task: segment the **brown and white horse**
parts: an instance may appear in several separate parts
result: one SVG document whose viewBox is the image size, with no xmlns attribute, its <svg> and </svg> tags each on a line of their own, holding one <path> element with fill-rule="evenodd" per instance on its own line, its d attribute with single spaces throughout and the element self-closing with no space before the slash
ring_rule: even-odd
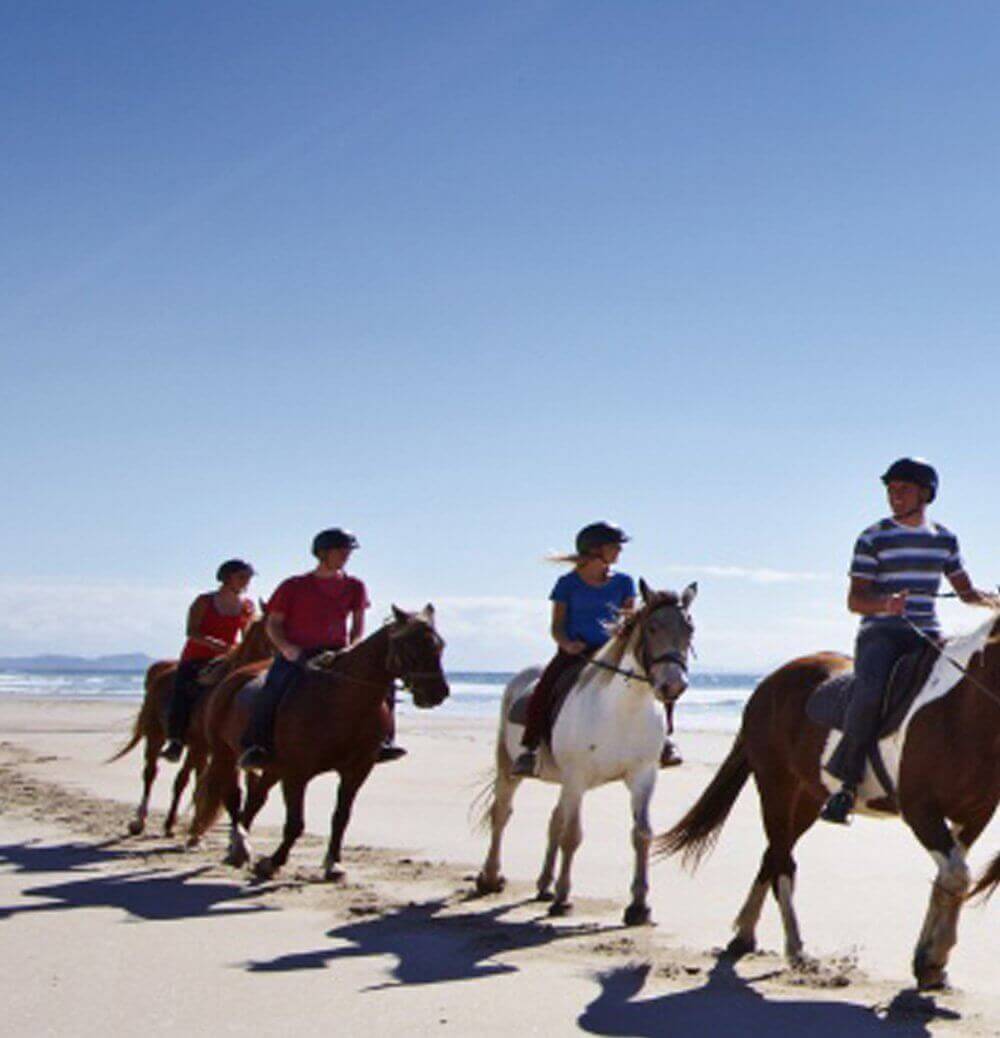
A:
<svg viewBox="0 0 1000 1038">
<path fill-rule="evenodd" d="M 203 709 L 210 690 L 232 672 L 244 666 L 271 658 L 273 648 L 266 632 L 265 617 L 254 619 L 247 629 L 241 642 L 227 654 L 212 663 L 205 689 L 192 709 L 186 740 L 187 751 L 174 782 L 171 802 L 164 825 L 164 835 L 172 836 L 180 801 L 192 773 L 197 777 L 204 770 L 208 755 L 208 748 L 202 728 Z M 167 706 L 174 687 L 177 660 L 153 662 L 146 672 L 144 699 L 133 725 L 133 730 L 128 742 L 109 759 L 110 763 L 126 755 L 145 738 L 142 796 L 128 828 L 130 835 L 139 835 L 144 831 L 152 788 L 157 775 L 159 754 L 166 740 L 166 718 Z"/>
<path fill-rule="evenodd" d="M 444 644 L 434 628 L 434 609 L 429 605 L 417 614 L 393 608 L 393 620 L 336 658 L 328 669 L 305 668 L 301 681 L 282 699 L 275 722 L 273 759 L 259 775 L 248 774 L 245 800 L 240 789 L 237 761 L 241 750 L 241 737 L 251 715 L 253 690 L 264 681 L 261 674 L 248 683 L 241 671 L 215 689 L 206 706 L 205 727 L 211 749 L 210 764 L 198 781 L 190 840 L 196 843 L 225 806 L 230 820 L 230 847 L 225 862 L 237 866 L 250 862 L 262 879 L 273 875 L 286 861 L 290 850 L 304 829 L 304 798 L 307 785 L 314 776 L 335 769 L 341 778 L 324 867 L 326 879 L 339 879 L 342 842 L 355 797 L 373 767 L 390 719 L 385 698 L 397 679 L 410 689 L 416 707 L 437 707 L 450 693 L 440 662 Z M 247 832 L 273 786 L 280 781 L 287 811 L 282 841 L 272 855 L 253 861 Z"/>
<path fill-rule="evenodd" d="M 944 987 L 948 956 L 957 939 L 957 919 L 971 883 L 965 855 L 989 822 L 1000 800 L 1000 624 L 995 613 L 971 634 L 949 641 L 897 732 L 879 745 L 897 787 L 902 817 L 937 865 L 937 876 L 914 954 L 913 969 L 920 989 Z M 834 780 L 821 769 L 840 735 L 810 721 L 805 704 L 815 687 L 851 664 L 845 656 L 825 652 L 791 661 L 762 681 L 746 705 L 741 729 L 729 754 L 698 801 L 672 829 L 656 839 L 655 852 L 661 855 L 682 852 L 686 863 L 696 865 L 712 847 L 740 791 L 752 773 L 757 786 L 768 844 L 750 892 L 736 919 L 730 954 L 740 955 L 755 948 L 755 929 L 769 888 L 776 898 L 784 925 L 786 954 L 792 962 L 801 959 L 803 947 L 793 903 L 794 845 L 817 818 Z M 986 892 L 1000 883 L 1000 855 L 976 888 Z M 859 804 L 876 790 L 861 788 Z"/>
</svg>

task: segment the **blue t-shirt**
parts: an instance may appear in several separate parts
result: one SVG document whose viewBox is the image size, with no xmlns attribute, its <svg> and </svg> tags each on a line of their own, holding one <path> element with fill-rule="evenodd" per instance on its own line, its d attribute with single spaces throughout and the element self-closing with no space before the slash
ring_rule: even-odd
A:
<svg viewBox="0 0 1000 1038">
<path fill-rule="evenodd" d="M 635 597 L 636 591 L 632 578 L 625 573 L 613 573 L 603 585 L 593 586 L 586 583 L 575 570 L 560 577 L 549 596 L 551 601 L 565 603 L 566 609 L 565 632 L 568 638 L 585 642 L 592 648 L 601 647 L 608 639 L 609 635 L 604 625 L 614 620 L 616 610 L 627 600 Z"/>
</svg>

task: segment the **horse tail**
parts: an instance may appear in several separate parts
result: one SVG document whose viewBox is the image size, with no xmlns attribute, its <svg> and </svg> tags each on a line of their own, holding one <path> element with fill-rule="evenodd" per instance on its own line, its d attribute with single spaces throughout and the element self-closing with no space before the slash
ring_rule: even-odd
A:
<svg viewBox="0 0 1000 1038">
<path fill-rule="evenodd" d="M 197 782 L 193 798 L 194 812 L 190 825 L 189 832 L 192 838 L 199 837 L 212 827 L 221 812 L 226 789 L 231 778 L 222 767 L 217 766 L 217 758 L 213 756 L 206 771 Z"/>
<path fill-rule="evenodd" d="M 696 868 L 704 857 L 710 853 L 739 794 L 750 775 L 750 767 L 742 731 L 737 737 L 729 754 L 697 802 L 669 831 L 656 837 L 653 845 L 656 858 L 682 853 L 685 867 Z"/>
<path fill-rule="evenodd" d="M 155 726 L 158 704 L 155 683 L 172 665 L 169 661 L 161 661 L 151 665 L 146 672 L 144 680 L 144 699 L 134 720 L 131 736 L 126 743 L 103 763 L 109 764 L 122 758 L 132 751 Z"/>
<path fill-rule="evenodd" d="M 485 832 L 490 831 L 496 800 L 497 779 L 505 775 L 509 776 L 513 763 L 505 743 L 503 722 L 501 722 L 496 744 L 496 765 L 492 772 L 487 776 L 482 785 L 476 792 L 469 809 L 470 826 L 476 831 Z"/>
<path fill-rule="evenodd" d="M 984 899 L 991 897 L 1000 883 L 1000 853 L 998 853 L 982 875 L 968 896 L 971 898 L 982 895 Z"/>
</svg>

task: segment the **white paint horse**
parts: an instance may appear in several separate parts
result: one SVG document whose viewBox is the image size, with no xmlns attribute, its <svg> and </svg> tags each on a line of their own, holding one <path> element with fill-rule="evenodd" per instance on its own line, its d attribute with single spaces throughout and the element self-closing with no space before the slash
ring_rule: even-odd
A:
<svg viewBox="0 0 1000 1038">
<path fill-rule="evenodd" d="M 662 703 L 673 703 L 687 688 L 687 661 L 694 629 L 688 610 L 698 591 L 694 582 L 679 595 L 669 591 L 653 591 L 640 579 L 643 605 L 587 664 L 563 702 L 552 731 L 551 747 L 541 746 L 539 778 L 563 787 L 549 823 L 548 845 L 537 887 L 538 900 L 553 900 L 548 914 L 558 916 L 569 911 L 571 862 L 582 839 L 580 808 L 585 791 L 619 779 L 629 787 L 633 820 L 632 841 L 635 853 L 632 899 L 623 916 L 627 926 L 648 923 L 648 856 L 652 834 L 648 809 L 655 788 L 666 725 Z M 498 893 L 506 884 L 500 868 L 501 839 L 520 777 L 512 774 L 513 761 L 521 750 L 522 724 L 510 719 L 515 706 L 532 692 L 541 671 L 535 666 L 518 673 L 507 686 L 502 699 L 492 797 L 482 819 L 491 826 L 491 840 L 485 863 L 475 882 L 479 894 Z M 550 892 L 558 852 L 562 853 L 554 895 Z"/>
</svg>

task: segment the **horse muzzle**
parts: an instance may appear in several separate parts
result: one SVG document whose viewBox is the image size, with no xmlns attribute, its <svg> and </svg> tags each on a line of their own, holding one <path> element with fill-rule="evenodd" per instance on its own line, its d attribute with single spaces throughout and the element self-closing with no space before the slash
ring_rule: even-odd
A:
<svg viewBox="0 0 1000 1038">
<path fill-rule="evenodd" d="M 449 696 L 450 690 L 447 680 L 442 676 L 417 680 L 412 683 L 411 688 L 414 705 L 424 709 L 436 707 Z"/>
<path fill-rule="evenodd" d="M 651 668 L 650 675 L 652 679 L 655 693 L 667 703 L 675 702 L 687 690 L 688 682 L 686 670 L 678 663 L 669 661 L 655 664 Z"/>
</svg>

